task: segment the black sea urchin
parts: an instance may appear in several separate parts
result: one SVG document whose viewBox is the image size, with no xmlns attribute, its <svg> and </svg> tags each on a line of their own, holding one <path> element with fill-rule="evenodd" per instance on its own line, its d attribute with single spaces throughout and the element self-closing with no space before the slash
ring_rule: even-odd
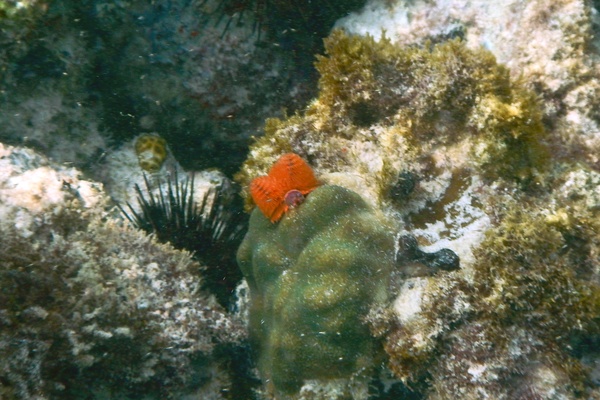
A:
<svg viewBox="0 0 600 400">
<path fill-rule="evenodd" d="M 241 199 L 236 196 L 226 194 L 221 184 L 207 191 L 199 204 L 195 201 L 194 175 L 180 182 L 176 172 L 173 178 L 169 177 L 165 184 L 159 183 L 158 194 L 151 193 L 149 180 L 144 174 L 145 192 L 136 183 L 135 188 L 140 211 L 136 211 L 131 204 L 127 202 L 128 211 L 119 205 L 119 209 L 134 226 L 147 232 L 155 234 L 160 242 L 169 242 L 176 248 L 191 251 L 196 259 L 207 267 L 203 274 L 205 285 L 217 298 L 222 305 L 228 306 L 232 292 L 242 277 L 235 259 L 235 254 L 247 228 L 247 217 L 243 210 Z"/>
<path fill-rule="evenodd" d="M 234 24 L 240 24 L 246 14 L 251 14 L 254 22 L 253 31 L 257 33 L 259 42 L 264 35 L 268 41 L 272 41 L 296 54 L 303 54 L 313 63 L 313 55 L 322 51 L 322 39 L 327 36 L 335 21 L 353 11 L 358 9 L 364 5 L 365 0 L 240 0 L 218 0 L 216 10 L 208 15 L 219 24 L 226 18 L 224 33 Z M 204 0 L 202 4 L 206 3 L 210 0 Z"/>
<path fill-rule="evenodd" d="M 257 26 L 268 31 L 273 31 L 276 27 L 282 29 L 301 29 L 315 33 L 322 33 L 329 30 L 335 20 L 358 8 L 364 4 L 365 0 L 346 0 L 342 1 L 332 0 L 322 0 L 318 1 L 310 0 L 220 0 L 216 11 L 224 16 L 241 18 L 244 13 L 248 12 L 254 14 Z"/>
</svg>

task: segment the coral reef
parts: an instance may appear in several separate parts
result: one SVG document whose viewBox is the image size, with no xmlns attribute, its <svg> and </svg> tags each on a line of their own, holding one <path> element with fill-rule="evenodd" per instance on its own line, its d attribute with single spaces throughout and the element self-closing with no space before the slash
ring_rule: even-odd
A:
<svg viewBox="0 0 600 400">
<path fill-rule="evenodd" d="M 600 167 L 600 140 L 597 133 L 600 129 L 600 119 L 598 113 L 600 88 L 598 55 L 599 41 L 598 37 L 599 23 L 598 3 L 581 0 L 531 0 L 522 2 L 513 0 L 493 3 L 456 0 L 417 1 L 411 2 L 370 0 L 361 12 L 355 13 L 339 21 L 337 25 L 353 33 L 364 35 L 369 33 L 378 39 L 383 31 L 391 41 L 402 46 L 420 45 L 429 40 L 440 42 L 452 37 L 461 37 L 470 49 L 485 47 L 495 56 L 499 63 L 506 65 L 512 77 L 520 80 L 540 97 L 545 121 L 552 127 L 553 133 L 548 139 L 555 157 L 574 158 L 588 162 L 596 168 Z"/>
<path fill-rule="evenodd" d="M 250 155 L 236 179 L 245 186 L 257 175 L 262 175 L 281 153 L 294 151 L 309 161 L 323 181 L 344 186 L 361 194 L 369 203 L 403 219 L 414 230 L 420 230 L 422 237 L 429 235 L 428 244 L 435 242 L 448 231 L 454 231 L 451 248 L 463 259 L 473 258 L 468 249 L 479 239 L 489 219 L 484 210 L 489 181 L 501 178 L 510 184 L 516 183 L 524 187 L 535 186 L 547 165 L 547 152 L 542 141 L 546 134 L 541 119 L 541 109 L 533 93 L 509 77 L 508 70 L 495 62 L 494 58 L 486 49 L 470 50 L 459 40 L 417 47 L 396 46 L 386 39 L 377 42 L 371 37 L 351 36 L 338 30 L 325 40 L 327 54 L 318 58 L 317 68 L 321 74 L 319 95 L 302 115 L 298 114 L 285 120 L 271 119 L 266 122 L 265 135 L 252 145 Z M 405 179 L 410 176 L 418 177 L 418 182 Z M 446 211 L 453 206 L 452 214 Z M 410 184 L 402 190 L 402 184 Z"/>
<path fill-rule="evenodd" d="M 81 34 L 80 24 L 68 24 L 74 19 L 62 18 L 58 2 L 51 5 L 46 1 L 4 2 L 8 4 L 8 15 L 0 17 L 0 41 L 3 49 L 0 54 L 0 88 L 0 119 L 2 123 L 0 138 L 4 143 L 24 145 L 34 148 L 59 162 L 73 163 L 80 168 L 85 168 L 97 162 L 108 145 L 109 136 L 101 121 L 102 107 L 86 91 L 85 85 L 93 72 L 93 59 L 89 52 L 85 35 Z M 61 28 L 57 29 L 56 24 L 60 24 Z"/>
<path fill-rule="evenodd" d="M 597 361 L 599 356 L 593 345 L 598 343 L 599 288 L 598 241 L 598 152 L 600 140 L 597 114 L 600 73 L 597 52 L 598 4 L 579 0 L 488 3 L 438 0 L 431 2 L 369 2 L 362 13 L 349 16 L 338 24 L 350 32 L 380 36 L 383 28 L 387 39 L 399 46 L 425 46 L 459 37 L 469 49 L 487 48 L 505 67 L 512 79 L 534 92 L 546 133 L 542 137 L 553 160 L 531 185 L 514 186 L 488 175 L 486 186 L 469 171 L 457 180 L 424 217 L 403 218 L 420 239 L 435 243 L 451 242 L 465 230 L 486 232 L 484 240 L 467 234 L 463 243 L 475 250 L 467 257 L 460 257 L 464 270 L 445 276 L 410 279 L 403 284 L 395 305 L 395 316 L 379 315 L 396 326 L 387 333 L 386 349 L 390 355 L 390 365 L 398 377 L 410 382 L 429 398 L 598 398 Z M 407 168 L 399 173 L 395 193 L 400 195 L 393 207 L 402 213 L 407 207 L 401 204 L 413 202 L 427 179 L 413 169 Z M 380 334 L 385 330 L 378 320 L 373 322 L 374 333 Z"/>
<path fill-rule="evenodd" d="M 87 398 L 182 398 L 185 394 L 201 398 L 223 398 L 223 391 L 233 385 L 228 365 L 219 356 L 221 347 L 235 347 L 243 340 L 246 330 L 220 307 L 214 297 L 201 290 L 203 266 L 192 260 L 189 253 L 179 251 L 111 218 L 106 209 L 107 200 L 100 185 L 83 180 L 77 170 L 59 167 L 30 150 L 0 145 L 0 230 L 1 240 L 0 287 L 0 397 L 10 399 Z"/>
<path fill-rule="evenodd" d="M 357 194 L 338 186 L 321 186 L 309 194 L 303 203 L 274 224 L 258 208 L 252 213 L 248 232 L 238 252 L 238 262 L 251 291 L 250 322 L 250 334 L 256 349 L 261 377 L 267 385 L 267 393 L 288 398 L 294 395 L 302 396 L 300 389 L 307 380 L 325 381 L 343 378 L 347 384 L 368 384 L 377 354 L 375 342 L 362 320 L 371 308 L 386 302 L 389 276 L 393 265 L 394 243 L 392 231 L 381 215 L 365 203 Z"/>
<path fill-rule="evenodd" d="M 318 59 L 320 94 L 305 111 L 283 120 L 268 120 L 263 138 L 257 139 L 237 180 L 244 184 L 264 173 L 280 154 L 293 151 L 308 160 L 324 183 L 340 185 L 360 193 L 369 204 L 381 209 L 387 218 L 416 237 L 401 236 L 390 288 L 396 297 L 389 306 L 372 308 L 367 317 L 373 335 L 382 340 L 394 376 L 410 388 L 414 398 L 442 399 L 453 398 L 597 398 L 600 394 L 596 377 L 599 352 L 592 350 L 599 337 L 600 283 L 598 205 L 600 188 L 592 140 L 582 147 L 580 138 L 566 141 L 562 115 L 549 113 L 549 92 L 537 94 L 532 76 L 512 78 L 510 69 L 497 63 L 491 51 L 469 47 L 466 40 L 432 37 L 412 46 L 401 46 L 384 37 L 379 40 L 335 31 L 325 42 L 327 54 Z M 597 137 L 599 132 L 588 126 L 586 135 Z M 455 270 L 456 254 L 462 269 Z M 432 274 L 438 267 L 448 272 Z"/>
<path fill-rule="evenodd" d="M 463 0 L 367 0 L 365 8 L 340 20 L 317 59 L 318 88 L 314 81 L 313 54 L 335 18 L 364 3 L 262 0 L 87 1 L 0 0 L 0 141 L 0 323 L 0 398 L 88 398 L 290 398 L 306 400 L 342 398 L 479 399 L 600 398 L 600 241 L 600 92 L 598 0 L 542 0 L 487 2 Z M 255 209 L 251 229 L 238 255 L 248 279 L 238 286 L 234 315 L 204 289 L 209 277 L 207 258 L 222 260 L 232 253 L 218 245 L 189 255 L 128 226 L 108 201 L 99 179 L 112 199 L 131 206 L 138 215 L 154 201 L 162 213 L 178 207 L 176 192 L 185 203 L 209 206 L 207 192 L 219 186 L 228 197 L 233 191 L 227 179 L 249 155 L 237 179 L 246 189 L 284 153 L 296 152 L 311 165 L 324 185 L 305 196 L 293 191 L 282 202 L 293 207 L 275 224 Z M 161 136 L 169 147 L 162 167 L 144 177 L 132 140 L 147 133 Z M 245 338 L 248 313 L 260 372 L 271 383 L 259 388 Z M 352 264 L 349 256 L 379 260 L 385 268 L 373 272 L 372 263 Z M 319 265 L 339 266 L 347 262 L 355 280 L 333 268 L 314 272 Z M 182 196 L 189 175 L 194 181 L 194 195 Z M 364 231 L 384 239 L 363 243 Z M 317 96 L 301 113 L 309 96 Z M 318 335 L 294 336 L 307 330 Z M 328 224 L 328 215 L 341 225 Z"/>
<path fill-rule="evenodd" d="M 326 41 L 327 56 L 320 57 L 317 66 L 320 73 L 320 94 L 302 116 L 294 116 L 285 121 L 269 120 L 263 136 L 253 146 L 253 152 L 239 178 L 242 182 L 262 171 L 274 155 L 291 149 L 314 160 L 321 172 L 340 172 L 352 168 L 369 185 L 370 197 L 380 205 L 397 176 L 409 168 L 418 172 L 438 167 L 428 154 L 458 152 L 465 158 L 462 168 L 477 168 L 484 174 L 528 181 L 540 170 L 544 168 L 546 153 L 539 142 L 544 133 L 540 109 L 532 93 L 509 80 L 508 70 L 496 63 L 493 56 L 485 50 L 471 51 L 457 40 L 421 48 L 395 46 L 385 38 L 378 42 L 370 37 L 349 36 L 337 30 Z"/>
<path fill-rule="evenodd" d="M 390 357 L 390 366 L 397 376 L 421 388 L 429 399 L 457 398 L 474 399 L 484 396 L 499 399 L 528 398 L 588 398 L 599 395 L 598 389 L 590 387 L 585 365 L 581 358 L 581 346 L 595 338 L 600 332 L 598 317 L 600 313 L 598 246 L 598 210 L 584 205 L 589 198 L 548 206 L 538 199 L 523 197 L 506 206 L 499 216 L 500 223 L 486 233 L 486 238 L 475 252 L 472 281 L 468 276 L 458 273 L 406 281 L 394 306 L 395 316 L 385 315 L 392 326 L 387 334 L 385 347 Z M 596 183 L 587 187 L 598 191 L 598 174 L 592 174 Z M 373 323 L 381 333 L 382 320 Z"/>
</svg>

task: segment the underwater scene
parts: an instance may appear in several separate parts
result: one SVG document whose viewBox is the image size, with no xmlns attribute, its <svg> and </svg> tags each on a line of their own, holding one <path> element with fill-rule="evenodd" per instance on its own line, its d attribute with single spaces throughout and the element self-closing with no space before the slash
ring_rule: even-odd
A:
<svg viewBox="0 0 600 400">
<path fill-rule="evenodd" d="M 0 400 L 480 400 L 600 399 L 600 1 L 591 0 L 217 0 L 0 0 Z"/>
</svg>

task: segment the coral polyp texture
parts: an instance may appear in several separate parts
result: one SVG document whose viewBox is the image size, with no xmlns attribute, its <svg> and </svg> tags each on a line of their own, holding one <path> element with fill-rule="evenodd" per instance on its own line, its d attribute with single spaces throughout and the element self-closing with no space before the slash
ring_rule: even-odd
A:
<svg viewBox="0 0 600 400">
<path fill-rule="evenodd" d="M 250 318 L 250 334 L 258 359 L 258 367 L 268 392 L 280 398 L 292 398 L 304 383 L 309 380 L 326 381 L 336 379 L 368 383 L 379 348 L 363 320 L 370 309 L 386 302 L 389 277 L 393 265 L 394 241 L 392 232 L 382 215 L 372 208 L 357 194 L 341 187 L 325 185 L 315 189 L 301 205 L 287 213 L 276 225 L 258 209 L 252 213 L 248 232 L 238 251 L 238 262 L 250 288 L 251 295 Z"/>
</svg>

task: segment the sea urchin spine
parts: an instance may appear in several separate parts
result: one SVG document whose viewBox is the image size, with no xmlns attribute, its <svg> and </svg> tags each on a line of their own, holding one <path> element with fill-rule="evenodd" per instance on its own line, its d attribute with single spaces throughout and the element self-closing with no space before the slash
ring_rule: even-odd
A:
<svg viewBox="0 0 600 400">
<path fill-rule="evenodd" d="M 135 188 L 140 211 L 136 210 L 131 204 L 127 203 L 128 211 L 118 204 L 122 213 L 135 227 L 156 235 L 157 239 L 162 242 L 169 242 L 176 248 L 191 251 L 196 259 L 207 267 L 203 274 L 206 287 L 215 294 L 220 303 L 227 307 L 231 294 L 242 277 L 235 260 L 235 254 L 246 230 L 247 217 L 243 212 L 241 204 L 236 204 L 236 197 L 225 193 L 222 184 L 207 191 L 198 205 L 195 199 L 194 174 L 180 182 L 176 172 L 172 178 L 168 178 L 165 184 L 158 184 L 158 194 L 152 193 L 148 178 L 144 175 L 146 194 L 136 183 Z"/>
</svg>

